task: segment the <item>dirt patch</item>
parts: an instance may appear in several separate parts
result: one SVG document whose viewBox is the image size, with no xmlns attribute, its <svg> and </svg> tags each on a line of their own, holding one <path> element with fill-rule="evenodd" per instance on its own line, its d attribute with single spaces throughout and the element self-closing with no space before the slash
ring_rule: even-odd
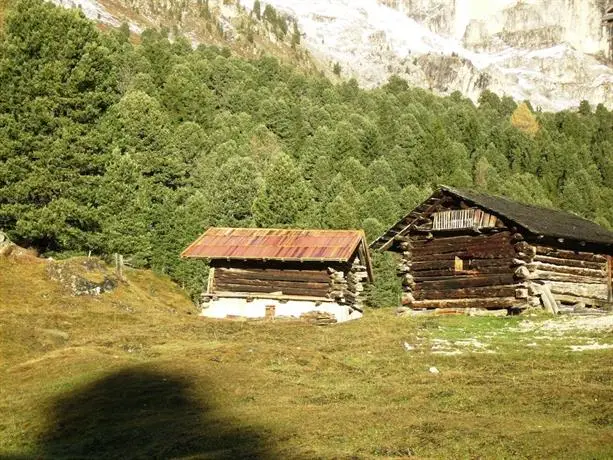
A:
<svg viewBox="0 0 613 460">
<path fill-rule="evenodd" d="M 599 350 L 608 349 L 613 349 L 613 344 L 608 344 L 590 343 L 592 344 L 578 345 L 570 345 L 569 348 L 573 351 L 575 352 L 580 351 Z"/>
<path fill-rule="evenodd" d="M 613 314 L 598 316 L 582 316 L 562 317 L 545 321 L 541 323 L 535 322 L 529 320 L 523 321 L 514 330 L 521 332 L 538 331 L 558 332 L 561 333 L 574 330 L 593 331 L 613 331 Z"/>
</svg>

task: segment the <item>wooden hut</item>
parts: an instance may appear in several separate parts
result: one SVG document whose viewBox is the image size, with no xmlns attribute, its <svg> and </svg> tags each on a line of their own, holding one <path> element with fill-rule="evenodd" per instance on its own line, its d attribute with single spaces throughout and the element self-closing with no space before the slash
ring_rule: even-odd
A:
<svg viewBox="0 0 613 460">
<path fill-rule="evenodd" d="M 442 187 L 371 244 L 371 249 L 392 251 L 402 254 L 398 273 L 402 280 L 404 293 L 402 303 L 414 309 L 452 308 L 521 309 L 531 306 L 541 306 L 555 313 L 562 304 L 598 307 L 610 307 L 612 299 L 611 276 L 611 255 L 613 251 L 613 233 L 592 222 L 568 213 L 516 202 L 500 197 L 447 187 Z"/>
<path fill-rule="evenodd" d="M 210 228 L 180 255 L 185 258 L 208 260 L 210 268 L 208 284 L 202 296 L 203 315 L 211 317 L 299 317 L 305 315 L 326 315 L 339 322 L 361 317 L 364 297 L 364 283 L 372 280 L 372 269 L 364 233 L 357 230 L 319 230 L 232 228 Z"/>
</svg>

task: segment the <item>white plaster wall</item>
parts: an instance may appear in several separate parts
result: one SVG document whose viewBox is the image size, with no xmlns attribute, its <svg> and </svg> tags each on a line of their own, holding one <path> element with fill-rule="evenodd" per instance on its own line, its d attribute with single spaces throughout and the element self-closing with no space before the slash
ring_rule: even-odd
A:
<svg viewBox="0 0 613 460">
<path fill-rule="evenodd" d="M 239 298 L 218 298 L 203 305 L 202 316 L 213 318 L 225 318 L 228 316 L 235 316 L 249 318 L 264 318 L 266 306 L 275 305 L 275 316 L 292 317 L 299 318 L 302 314 L 315 311 L 328 313 L 334 315 L 338 322 L 342 322 L 362 317 L 361 313 L 357 311 L 350 312 L 350 307 L 333 302 L 323 302 L 319 305 L 315 305 L 316 302 L 292 300 L 282 303 L 277 299 L 255 299 L 249 302 L 245 299 Z"/>
</svg>

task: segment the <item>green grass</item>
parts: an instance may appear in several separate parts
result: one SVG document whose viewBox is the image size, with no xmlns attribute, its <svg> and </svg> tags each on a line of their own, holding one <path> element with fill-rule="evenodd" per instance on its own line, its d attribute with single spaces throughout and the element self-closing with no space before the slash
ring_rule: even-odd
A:
<svg viewBox="0 0 613 460">
<path fill-rule="evenodd" d="M 593 342 L 613 343 L 613 334 L 574 331 L 560 335 L 519 329 L 522 318 L 436 317 L 396 318 L 391 310 L 369 311 L 361 321 L 321 328 L 297 322 L 226 322 L 200 319 L 186 297 L 168 281 L 143 271 L 128 272 L 129 282 L 112 293 L 96 298 L 71 297 L 60 285 L 47 279 L 44 264 L 2 259 L 0 263 L 0 455 L 18 458 L 405 458 L 611 458 L 613 454 L 613 350 L 570 352 L 569 345 Z M 435 367 L 441 372 L 433 375 L 428 368 Z"/>
</svg>

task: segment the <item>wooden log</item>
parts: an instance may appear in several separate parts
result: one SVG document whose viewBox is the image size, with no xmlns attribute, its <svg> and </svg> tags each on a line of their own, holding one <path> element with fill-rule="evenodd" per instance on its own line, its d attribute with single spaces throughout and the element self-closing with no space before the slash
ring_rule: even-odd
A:
<svg viewBox="0 0 613 460">
<path fill-rule="evenodd" d="M 475 238 L 474 240 L 465 242 L 461 244 L 453 244 L 445 243 L 418 245 L 413 248 L 411 252 L 415 256 L 432 253 L 445 253 L 454 252 L 461 249 L 468 250 L 485 247 L 492 248 L 508 248 L 514 251 L 513 247 L 508 239 L 504 241 L 481 239 Z"/>
<path fill-rule="evenodd" d="M 524 239 L 523 235 L 520 233 L 513 233 L 511 236 L 511 241 L 516 242 L 523 241 Z"/>
<path fill-rule="evenodd" d="M 512 308 L 520 307 L 525 305 L 524 301 L 519 300 L 514 297 L 501 298 L 497 297 L 495 298 L 467 299 L 451 299 L 429 300 L 416 301 L 409 305 L 413 309 L 453 308 L 482 308 L 489 309 Z"/>
<path fill-rule="evenodd" d="M 570 282 L 580 284 L 601 284 L 606 285 L 606 277 L 593 277 L 583 276 L 540 270 L 535 270 L 530 272 L 528 279 L 532 280 L 553 281 Z"/>
<path fill-rule="evenodd" d="M 601 308 L 610 308 L 612 303 L 605 300 L 592 298 L 583 297 L 574 295 L 566 294 L 552 293 L 557 302 L 568 304 L 573 304 L 582 303 L 591 306 Z"/>
<path fill-rule="evenodd" d="M 546 284 L 549 288 L 552 294 L 572 295 L 586 298 L 597 299 L 604 301 L 607 301 L 608 295 L 608 289 L 606 283 L 589 285 L 585 284 L 581 285 L 581 284 L 562 282 L 547 282 Z"/>
<path fill-rule="evenodd" d="M 443 269 L 453 269 L 455 257 L 452 257 L 441 260 L 437 259 L 428 261 L 418 262 L 413 262 L 411 269 L 412 272 L 416 272 L 424 270 Z"/>
<path fill-rule="evenodd" d="M 550 264 L 566 266 L 586 268 L 601 270 L 605 269 L 605 263 L 601 262 L 594 262 L 579 260 L 574 260 L 572 259 L 547 256 L 537 254 L 533 260 L 536 262 L 550 263 Z"/>
<path fill-rule="evenodd" d="M 514 277 L 518 279 L 519 280 L 526 280 L 530 278 L 531 274 L 529 269 L 524 265 L 518 267 L 517 268 L 514 273 Z"/>
<path fill-rule="evenodd" d="M 224 292 L 228 292 L 245 294 L 252 293 L 278 293 L 280 292 L 284 295 L 293 295 L 309 297 L 328 297 L 328 290 L 312 289 L 288 288 L 281 290 L 268 287 L 254 286 L 249 286 L 228 284 L 223 286 L 216 286 L 215 293 Z"/>
<path fill-rule="evenodd" d="M 508 237 L 502 238 L 494 238 L 489 236 L 485 237 L 479 236 L 469 236 L 457 241 L 449 241 L 451 240 L 455 240 L 455 238 L 446 238 L 434 237 L 430 242 L 414 243 L 410 251 L 414 253 L 427 251 L 432 252 L 447 252 L 459 248 L 469 248 L 482 245 L 497 246 L 505 246 L 514 247 L 511 241 Z"/>
<path fill-rule="evenodd" d="M 426 290 L 420 289 L 414 292 L 414 296 L 416 300 L 443 299 L 468 299 L 490 297 L 488 298 L 503 297 L 515 297 L 517 286 L 513 285 L 509 286 L 493 286 L 469 288 L 464 288 L 445 290 Z"/>
<path fill-rule="evenodd" d="M 466 259 L 503 259 L 516 258 L 517 254 L 510 246 L 505 248 L 499 247 L 490 247 L 485 246 L 467 250 L 458 248 L 448 253 L 427 253 L 420 255 L 415 255 L 411 260 L 412 263 L 422 262 L 434 260 L 447 260 L 452 259 L 457 256 Z"/>
<path fill-rule="evenodd" d="M 574 267 L 559 265 L 552 264 L 541 262 L 533 262 L 526 265 L 529 270 L 540 270 L 547 271 L 570 274 L 604 279 L 606 276 L 605 270 L 599 270 L 587 268 Z"/>
<path fill-rule="evenodd" d="M 536 254 L 536 248 L 528 243 L 524 241 L 522 241 L 515 244 L 514 243 L 514 248 L 517 253 L 520 253 L 525 255 L 531 258 L 535 256 Z"/>
<path fill-rule="evenodd" d="M 426 256 L 430 254 L 444 254 L 455 253 L 460 251 L 464 251 L 469 253 L 476 252 L 481 252 L 502 251 L 511 258 L 516 252 L 508 240 L 503 242 L 499 241 L 476 240 L 464 244 L 426 245 L 422 247 L 416 247 L 412 250 L 413 258 L 417 258 Z"/>
<path fill-rule="evenodd" d="M 471 287 L 475 287 L 503 285 L 507 285 L 514 284 L 515 280 L 513 274 L 507 274 L 482 275 L 463 277 L 455 277 L 447 280 L 435 281 L 425 281 L 416 284 L 416 290 L 445 290 Z"/>
<path fill-rule="evenodd" d="M 587 252 L 580 252 L 568 250 L 562 250 L 544 246 L 536 245 L 536 253 L 539 255 L 554 257 L 562 259 L 581 260 L 591 262 L 606 262 L 606 256 Z"/>
<path fill-rule="evenodd" d="M 481 270 L 492 267 L 503 267 L 509 269 L 514 265 L 514 258 L 500 258 L 498 259 L 470 259 L 465 262 L 464 266 L 472 269 Z"/>
<path fill-rule="evenodd" d="M 222 276 L 230 276 L 245 279 L 275 280 L 286 281 L 303 281 L 324 282 L 328 280 L 330 276 L 326 270 L 316 271 L 283 270 L 271 269 L 248 269 L 230 268 L 216 267 L 215 272 Z"/>
<path fill-rule="evenodd" d="M 507 266 L 494 266 L 490 267 L 486 267 L 478 269 L 461 271 L 455 272 L 453 268 L 434 270 L 428 270 L 416 272 L 414 274 L 414 280 L 418 282 L 425 281 L 432 281 L 458 277 L 462 277 L 470 275 L 491 274 L 499 274 L 510 273 L 513 269 Z"/>
<path fill-rule="evenodd" d="M 440 237 L 436 238 L 429 243 L 427 236 L 417 235 L 411 236 L 411 242 L 414 248 L 416 244 L 432 244 L 439 241 L 456 245 L 463 242 L 469 241 L 473 241 L 477 239 L 486 240 L 511 240 L 511 233 L 507 231 L 484 235 L 464 234 L 464 235 Z"/>
<path fill-rule="evenodd" d="M 529 297 L 529 290 L 526 288 L 519 288 L 515 289 L 515 298 L 520 299 L 528 299 Z"/>
<path fill-rule="evenodd" d="M 541 287 L 541 300 L 545 309 L 548 313 L 557 314 L 559 310 L 557 303 L 550 290 L 549 286 L 545 285 Z"/>
<path fill-rule="evenodd" d="M 287 287 L 319 288 L 328 288 L 331 284 L 328 282 L 313 282 L 291 281 L 271 280 L 249 279 L 239 278 L 232 276 L 227 276 L 217 273 L 215 275 L 215 285 L 230 284 L 240 284 L 248 286 L 264 286 Z M 345 283 L 337 283 L 344 285 Z"/>
<path fill-rule="evenodd" d="M 415 300 L 414 296 L 409 292 L 405 292 L 402 294 L 401 301 L 402 305 L 409 305 L 416 301 Z"/>
</svg>

